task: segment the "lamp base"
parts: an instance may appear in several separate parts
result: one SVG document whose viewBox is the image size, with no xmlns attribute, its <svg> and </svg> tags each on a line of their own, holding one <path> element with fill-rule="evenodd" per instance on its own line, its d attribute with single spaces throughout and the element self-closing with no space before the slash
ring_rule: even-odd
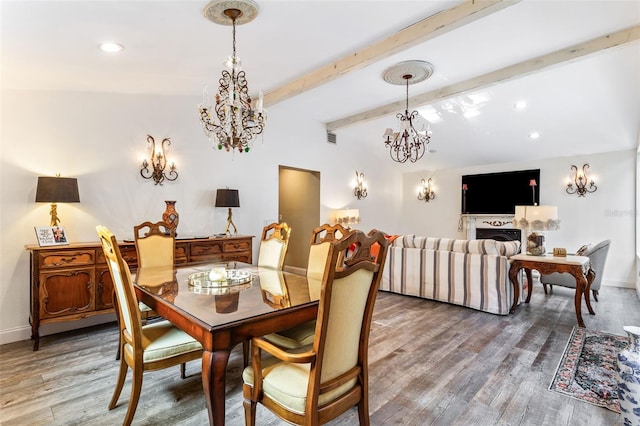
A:
<svg viewBox="0 0 640 426">
<path fill-rule="evenodd" d="M 229 208 L 228 211 L 227 226 L 226 224 L 225 234 L 226 236 L 230 236 L 232 235 L 230 229 L 232 227 L 233 227 L 234 235 L 237 235 L 237 229 L 232 219 L 232 208 Z"/>
<path fill-rule="evenodd" d="M 57 205 L 55 202 L 51 204 L 50 214 L 51 218 L 50 226 L 55 227 L 53 226 L 58 226 L 60 222 L 60 220 L 57 215 Z"/>
<path fill-rule="evenodd" d="M 535 256 L 544 256 L 546 252 L 545 243 L 545 235 L 541 232 L 537 231 L 530 233 L 527 237 L 527 254 Z"/>
</svg>

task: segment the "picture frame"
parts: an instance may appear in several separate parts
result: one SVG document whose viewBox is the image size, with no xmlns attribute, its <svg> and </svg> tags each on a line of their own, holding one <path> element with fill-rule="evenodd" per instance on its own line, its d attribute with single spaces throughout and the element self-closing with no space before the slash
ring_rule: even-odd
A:
<svg viewBox="0 0 640 426">
<path fill-rule="evenodd" d="M 50 246 L 65 245 L 70 244 L 66 233 L 64 227 L 60 226 L 45 226 L 43 227 L 34 227 L 39 246 Z"/>
</svg>

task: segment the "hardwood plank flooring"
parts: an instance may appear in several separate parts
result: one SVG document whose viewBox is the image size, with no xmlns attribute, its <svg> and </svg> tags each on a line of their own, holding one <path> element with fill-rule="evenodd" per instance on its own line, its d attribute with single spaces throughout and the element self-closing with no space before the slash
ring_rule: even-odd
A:
<svg viewBox="0 0 640 426">
<path fill-rule="evenodd" d="M 530 305 L 521 305 L 513 315 L 499 316 L 438 302 L 381 292 L 376 303 L 370 341 L 370 412 L 372 425 L 620 425 L 619 414 L 547 390 L 576 320 L 573 305 L 573 290 L 555 287 L 552 295 L 545 295 L 537 284 Z M 120 425 L 126 411 L 130 389 L 130 373 L 117 408 L 109 411 L 107 407 L 114 388 L 118 365 L 114 357 L 117 343 L 115 323 L 41 338 L 40 351 L 33 352 L 30 340 L 0 346 L 0 425 Z M 187 365 L 187 378 L 181 381 L 178 368 L 145 373 L 142 393 L 134 421 L 135 425 L 206 425 L 207 420 L 198 361 Z M 584 319 L 588 328 L 623 335 L 623 325 L 640 325 L 640 302 L 632 289 L 604 288 L 594 307 L 597 316 L 588 315 L 583 304 Z M 241 346 L 232 352 L 227 375 L 227 425 L 243 425 Z M 259 405 L 257 418 L 260 425 L 281 425 L 285 424 Z M 336 426 L 358 424 L 357 411 L 353 409 L 329 424 Z"/>
</svg>

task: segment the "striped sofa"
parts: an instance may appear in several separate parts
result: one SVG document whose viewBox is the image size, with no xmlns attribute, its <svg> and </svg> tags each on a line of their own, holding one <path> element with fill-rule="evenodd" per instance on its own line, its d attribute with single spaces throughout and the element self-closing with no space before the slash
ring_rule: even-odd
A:
<svg viewBox="0 0 640 426">
<path fill-rule="evenodd" d="M 520 249 L 520 241 L 503 242 L 492 240 L 461 240 L 442 238 L 430 238 L 411 235 L 405 235 L 394 239 L 387 256 L 380 290 L 446 302 L 500 315 L 507 315 L 513 302 L 513 287 L 508 278 L 509 265 L 508 257 L 518 253 Z"/>
</svg>

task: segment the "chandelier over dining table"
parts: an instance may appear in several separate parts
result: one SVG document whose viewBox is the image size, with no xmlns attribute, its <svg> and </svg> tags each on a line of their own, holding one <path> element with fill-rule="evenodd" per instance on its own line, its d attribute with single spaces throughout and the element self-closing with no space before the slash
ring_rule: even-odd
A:
<svg viewBox="0 0 640 426">
<path fill-rule="evenodd" d="M 430 77 L 433 72 L 433 66 L 428 62 L 416 60 L 411 60 L 398 63 L 384 71 L 383 78 L 387 83 L 406 86 L 406 94 L 405 111 L 396 115 L 399 122 L 399 130 L 394 132 L 392 128 L 387 128 L 383 136 L 386 147 L 390 149 L 390 155 L 393 160 L 400 163 L 404 163 L 408 160 L 413 163 L 422 158 L 427 149 L 427 145 L 430 141 L 431 135 L 429 124 L 416 110 L 409 112 L 409 85 L 420 82 Z"/>
<path fill-rule="evenodd" d="M 215 96 L 215 105 L 210 104 L 206 87 L 203 94 L 203 103 L 199 106 L 200 120 L 204 131 L 211 141 L 214 147 L 228 151 L 249 152 L 253 138 L 263 132 L 266 120 L 266 112 L 263 107 L 263 97 L 261 91 L 258 100 L 254 104 L 250 95 L 245 72 L 241 69 L 241 62 L 236 53 L 236 26 L 252 21 L 257 16 L 258 6 L 253 0 L 212 0 L 203 11 L 205 17 L 215 23 L 223 25 L 233 25 L 233 51 L 226 63 L 228 69 L 224 69 L 220 78 L 218 90 Z"/>
</svg>

